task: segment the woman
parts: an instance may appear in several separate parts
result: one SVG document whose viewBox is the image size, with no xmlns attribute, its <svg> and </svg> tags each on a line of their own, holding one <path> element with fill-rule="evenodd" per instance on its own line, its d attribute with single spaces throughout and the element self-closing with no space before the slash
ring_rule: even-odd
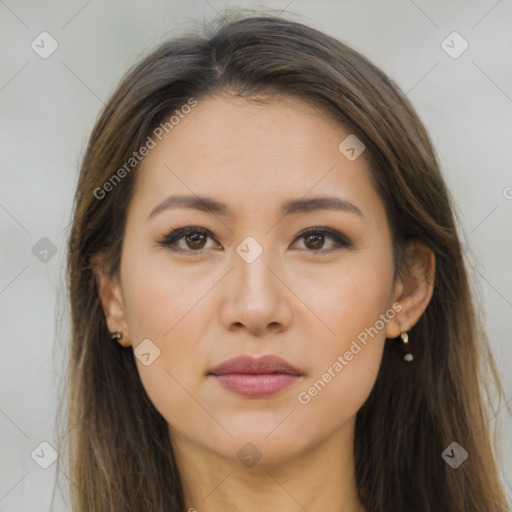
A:
<svg viewBox="0 0 512 512">
<path fill-rule="evenodd" d="M 226 19 L 213 34 L 187 36 L 166 42 L 130 70 L 104 108 L 91 135 L 77 186 L 73 226 L 69 241 L 68 279 L 73 327 L 68 400 L 68 422 L 73 506 L 76 511 L 180 511 L 279 510 L 395 512 L 506 511 L 506 505 L 487 429 L 482 380 L 485 368 L 500 386 L 474 308 L 449 195 L 426 130 L 399 88 L 368 60 L 344 44 L 309 27 L 277 17 L 264 15 Z"/>
</svg>

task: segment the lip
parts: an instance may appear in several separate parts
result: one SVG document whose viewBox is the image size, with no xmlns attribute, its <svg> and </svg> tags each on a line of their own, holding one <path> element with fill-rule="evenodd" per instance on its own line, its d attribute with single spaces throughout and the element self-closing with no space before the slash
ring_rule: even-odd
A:
<svg viewBox="0 0 512 512">
<path fill-rule="evenodd" d="M 298 381 L 304 374 L 298 369 L 286 361 L 276 356 L 269 355 L 258 358 L 254 358 L 250 356 L 240 356 L 227 360 L 213 370 L 209 371 L 207 375 L 213 377 L 223 387 L 229 391 L 241 395 L 254 398 L 271 396 L 289 387 Z"/>
</svg>

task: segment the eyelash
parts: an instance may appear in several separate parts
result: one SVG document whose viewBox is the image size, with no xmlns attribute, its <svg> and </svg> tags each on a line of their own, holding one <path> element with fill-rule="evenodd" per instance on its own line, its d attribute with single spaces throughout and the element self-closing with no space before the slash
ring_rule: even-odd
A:
<svg viewBox="0 0 512 512">
<path fill-rule="evenodd" d="M 163 240 L 157 243 L 176 253 L 200 254 L 204 253 L 207 249 L 194 250 L 190 249 L 181 249 L 172 245 L 188 235 L 199 234 L 207 236 L 215 240 L 215 238 L 210 231 L 203 228 L 189 226 L 174 230 L 166 236 Z M 320 249 L 316 250 L 303 249 L 311 253 L 329 253 L 344 248 L 348 248 L 352 247 L 352 243 L 338 232 L 329 228 L 319 227 L 315 228 L 309 228 L 303 231 L 298 235 L 295 240 L 300 239 L 308 235 L 323 235 L 331 239 L 335 242 L 335 246 L 327 250 Z"/>
</svg>

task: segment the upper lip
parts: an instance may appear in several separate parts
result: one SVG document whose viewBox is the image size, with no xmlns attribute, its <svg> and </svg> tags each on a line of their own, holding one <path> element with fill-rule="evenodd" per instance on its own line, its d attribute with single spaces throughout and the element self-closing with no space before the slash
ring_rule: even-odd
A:
<svg viewBox="0 0 512 512">
<path fill-rule="evenodd" d="M 272 355 L 268 355 L 257 358 L 245 355 L 232 358 L 222 363 L 214 369 L 209 371 L 208 374 L 215 375 L 238 374 L 262 374 L 277 373 L 301 376 L 304 374 L 291 364 L 277 356 Z"/>
</svg>

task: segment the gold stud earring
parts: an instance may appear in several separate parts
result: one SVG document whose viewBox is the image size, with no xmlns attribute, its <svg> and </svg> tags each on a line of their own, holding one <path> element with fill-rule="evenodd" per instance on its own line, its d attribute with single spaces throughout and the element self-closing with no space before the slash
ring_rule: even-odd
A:
<svg viewBox="0 0 512 512">
<path fill-rule="evenodd" d="M 112 340 L 118 341 L 122 339 L 123 337 L 123 333 L 119 331 L 114 331 L 110 336 Z"/>
</svg>

